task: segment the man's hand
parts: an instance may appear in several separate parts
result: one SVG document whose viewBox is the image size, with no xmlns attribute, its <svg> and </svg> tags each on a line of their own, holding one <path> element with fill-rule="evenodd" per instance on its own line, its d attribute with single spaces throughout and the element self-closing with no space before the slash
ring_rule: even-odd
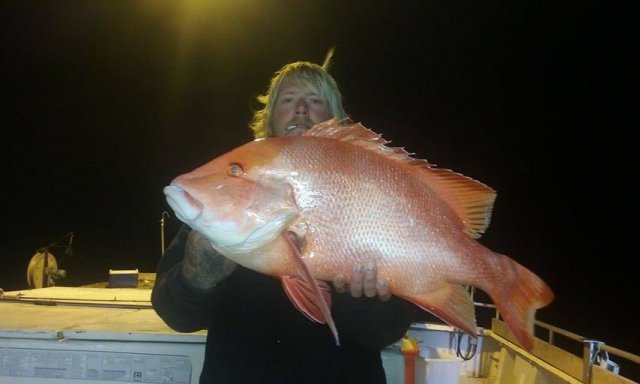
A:
<svg viewBox="0 0 640 384">
<path fill-rule="evenodd" d="M 353 297 L 361 297 L 363 293 L 367 297 L 373 297 L 377 295 L 381 301 L 385 301 L 389 300 L 391 295 L 387 279 L 377 278 L 377 270 L 375 262 L 370 261 L 365 266 L 357 263 L 352 271 L 349 287 L 345 281 L 345 277 L 341 274 L 336 275 L 333 281 L 334 289 L 340 293 L 344 292 L 348 289 Z"/>
<path fill-rule="evenodd" d="M 189 233 L 185 249 L 185 253 L 182 265 L 182 273 L 188 285 L 195 289 L 202 290 L 210 290 L 232 273 L 237 266 L 237 264 L 218 253 L 212 246 L 209 240 L 194 230 Z"/>
</svg>

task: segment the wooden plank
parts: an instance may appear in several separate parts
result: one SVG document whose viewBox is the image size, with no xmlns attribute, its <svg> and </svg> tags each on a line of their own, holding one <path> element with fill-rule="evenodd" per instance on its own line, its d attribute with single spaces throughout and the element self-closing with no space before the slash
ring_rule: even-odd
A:
<svg viewBox="0 0 640 384">
<path fill-rule="evenodd" d="M 618 375 L 603 368 L 599 366 L 594 366 L 592 370 L 592 384 L 639 384 L 636 382 Z"/>
<path fill-rule="evenodd" d="M 583 364 L 582 358 L 549 343 L 535 337 L 534 346 L 531 353 L 542 360 L 550 364 L 578 380 L 582 380 Z M 508 328 L 504 322 L 497 319 L 493 319 L 492 324 L 492 331 L 517 345 L 517 342 L 513 334 Z"/>
<path fill-rule="evenodd" d="M 538 339 L 536 341 L 533 353 L 541 359 L 558 368 L 573 377 L 580 380 L 582 379 L 583 369 L 583 361 L 582 357 L 577 356 L 558 347 Z"/>
<path fill-rule="evenodd" d="M 510 371 L 515 370 L 515 361 L 519 359 L 526 361 L 530 364 L 535 365 L 536 367 L 548 372 L 552 376 L 541 376 L 543 381 L 545 380 L 551 383 L 570 383 L 577 384 L 583 382 L 566 373 L 552 364 L 525 350 L 515 343 L 505 338 L 492 331 L 485 331 L 485 335 L 497 340 L 503 346 L 503 350 L 508 350 L 508 353 L 500 356 L 500 364 L 507 362 L 508 365 L 503 372 L 508 372 L 512 374 L 517 374 Z M 505 383 L 519 382 L 525 383 L 524 378 L 518 379 L 511 377 Z M 508 363 L 507 357 L 514 362 Z M 552 382 L 548 377 L 555 377 Z"/>
</svg>

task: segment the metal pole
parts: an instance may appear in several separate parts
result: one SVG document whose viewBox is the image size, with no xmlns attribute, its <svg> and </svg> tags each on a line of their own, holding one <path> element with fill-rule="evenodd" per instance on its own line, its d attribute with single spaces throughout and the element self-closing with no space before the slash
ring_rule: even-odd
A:
<svg viewBox="0 0 640 384">
<path fill-rule="evenodd" d="M 49 274 L 48 272 L 49 266 L 48 267 L 49 262 L 49 256 L 48 247 L 44 249 L 44 262 L 43 266 L 42 287 L 43 288 L 49 287 Z"/>
<path fill-rule="evenodd" d="M 163 211 L 161 217 L 160 221 L 160 225 L 161 251 L 161 255 L 163 255 L 165 251 L 165 216 L 170 217 L 168 213 L 165 211 Z"/>
<path fill-rule="evenodd" d="M 583 342 L 583 384 L 591 384 L 592 367 L 594 363 L 600 352 L 600 347 L 603 343 L 601 341 L 590 339 L 585 339 Z"/>
</svg>

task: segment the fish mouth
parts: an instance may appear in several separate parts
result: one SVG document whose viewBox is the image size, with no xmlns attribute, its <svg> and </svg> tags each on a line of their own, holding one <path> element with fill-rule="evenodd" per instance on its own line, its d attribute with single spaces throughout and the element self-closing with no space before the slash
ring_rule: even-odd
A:
<svg viewBox="0 0 640 384">
<path fill-rule="evenodd" d="M 201 202 L 196 199 L 181 187 L 173 184 L 165 187 L 163 190 L 169 205 L 180 220 L 187 223 L 191 223 L 199 218 L 203 211 L 203 206 Z"/>
<path fill-rule="evenodd" d="M 173 183 L 163 189 L 167 202 L 174 212 L 177 218 L 209 238 L 215 248 L 224 255 L 243 254 L 254 250 L 276 238 L 289 223 L 297 216 L 295 212 L 285 209 L 277 211 L 270 220 L 262 220 L 248 233 L 229 221 L 220 220 L 214 225 L 206 224 L 202 220 L 204 213 L 204 205 L 180 185 Z"/>
</svg>

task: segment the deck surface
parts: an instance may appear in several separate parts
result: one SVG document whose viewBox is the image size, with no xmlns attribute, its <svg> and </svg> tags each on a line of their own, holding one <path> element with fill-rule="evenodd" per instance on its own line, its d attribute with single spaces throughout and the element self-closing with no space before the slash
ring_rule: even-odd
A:
<svg viewBox="0 0 640 384">
<path fill-rule="evenodd" d="M 205 335 L 204 331 L 188 334 L 181 334 L 170 329 L 153 309 L 150 302 L 151 289 L 121 288 L 50 287 L 39 289 L 6 292 L 0 302 L 0 332 L 37 331 L 69 331 L 74 330 L 125 333 L 144 333 L 192 336 L 198 334 Z"/>
</svg>

